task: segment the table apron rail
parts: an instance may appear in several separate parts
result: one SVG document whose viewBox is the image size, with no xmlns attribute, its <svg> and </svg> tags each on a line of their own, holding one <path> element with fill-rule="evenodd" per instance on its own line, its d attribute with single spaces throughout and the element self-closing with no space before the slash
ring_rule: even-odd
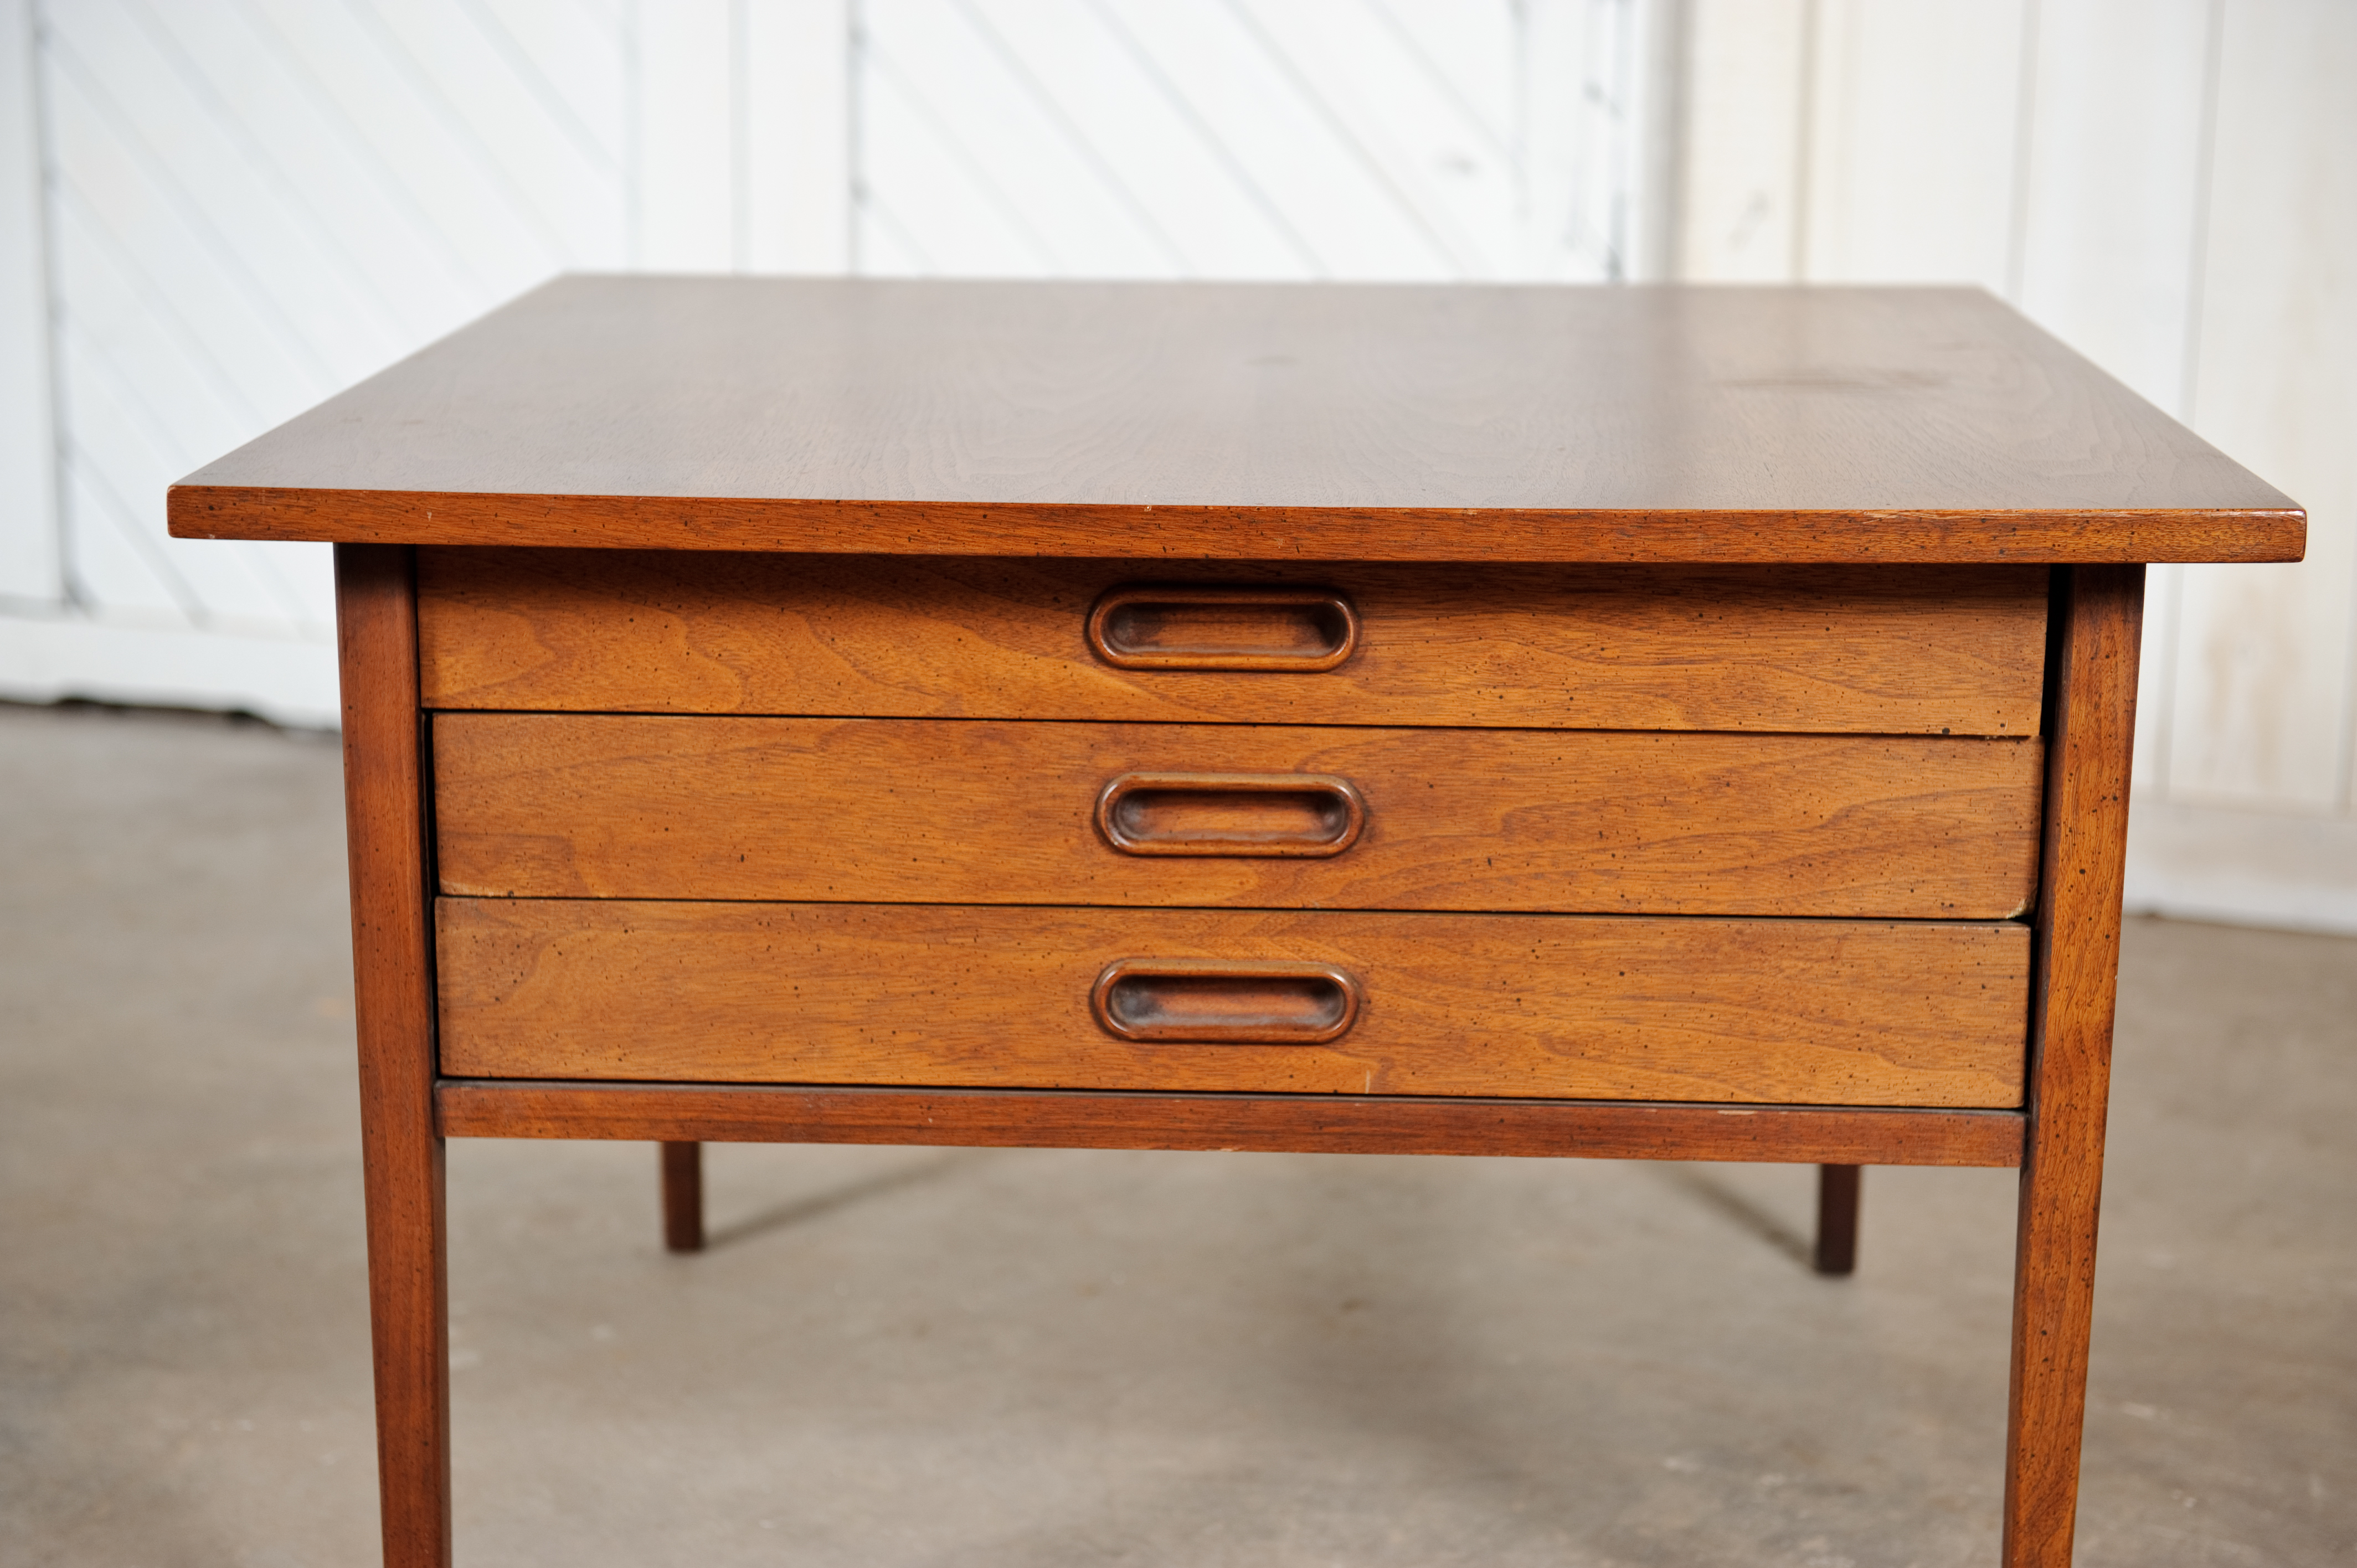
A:
<svg viewBox="0 0 2357 1568">
<path fill-rule="evenodd" d="M 1432 1097 L 667 1084 L 443 1078 L 436 1085 L 436 1121 L 444 1136 L 1408 1154 L 1729 1160 L 1775 1163 L 2018 1166 L 2025 1121 L 2020 1112 Z"/>
</svg>

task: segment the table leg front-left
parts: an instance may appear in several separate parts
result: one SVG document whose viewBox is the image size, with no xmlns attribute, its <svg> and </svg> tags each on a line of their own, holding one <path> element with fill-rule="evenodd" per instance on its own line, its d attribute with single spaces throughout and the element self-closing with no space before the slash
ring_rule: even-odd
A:
<svg viewBox="0 0 2357 1568">
<path fill-rule="evenodd" d="M 448 1361 L 444 1149 L 433 1110 L 436 1054 L 412 552 L 400 546 L 338 544 L 336 574 L 367 1227 L 384 1561 L 392 1568 L 446 1568 L 451 1561 Z"/>
</svg>

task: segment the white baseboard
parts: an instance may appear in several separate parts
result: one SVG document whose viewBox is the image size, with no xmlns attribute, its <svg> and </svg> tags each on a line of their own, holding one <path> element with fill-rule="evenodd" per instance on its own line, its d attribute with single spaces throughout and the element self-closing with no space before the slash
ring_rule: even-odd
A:
<svg viewBox="0 0 2357 1568">
<path fill-rule="evenodd" d="M 330 643 L 300 639 L 138 626 L 62 614 L 54 616 L 0 616 L 0 699 L 46 703 L 75 698 L 128 704 L 244 711 L 283 725 L 309 728 L 336 728 L 340 714 L 335 649 Z"/>
<path fill-rule="evenodd" d="M 2126 865 L 2126 906 L 2129 912 L 2298 930 L 2357 935 L 2357 820 L 2269 813 L 2146 799 L 2132 800 Z"/>
</svg>

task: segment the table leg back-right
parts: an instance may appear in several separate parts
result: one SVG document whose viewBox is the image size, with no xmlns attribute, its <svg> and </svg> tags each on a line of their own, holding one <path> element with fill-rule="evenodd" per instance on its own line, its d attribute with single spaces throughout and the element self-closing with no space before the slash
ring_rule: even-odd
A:
<svg viewBox="0 0 2357 1568">
<path fill-rule="evenodd" d="M 1816 1273 L 1831 1277 L 1846 1277 L 1855 1271 L 1862 1167 L 1855 1165 L 1820 1165 L 1817 1228 L 1813 1263 Z"/>
<path fill-rule="evenodd" d="M 659 1144 L 662 1196 L 666 1249 L 673 1253 L 693 1253 L 702 1251 L 705 1243 L 702 1172 L 702 1144 L 694 1142 L 663 1142 Z"/>
</svg>

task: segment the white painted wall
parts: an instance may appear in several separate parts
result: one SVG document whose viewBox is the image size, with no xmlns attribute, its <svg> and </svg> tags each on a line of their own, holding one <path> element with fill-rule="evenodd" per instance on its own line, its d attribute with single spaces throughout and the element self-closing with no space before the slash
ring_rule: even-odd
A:
<svg viewBox="0 0 2357 1568">
<path fill-rule="evenodd" d="M 1974 280 L 2002 295 L 2312 508 L 2310 560 L 2287 568 L 2166 568 L 2155 573 L 2140 740 L 2136 897 L 2147 906 L 2357 926 L 2357 6 L 2347 0 L 0 0 L 0 693 L 233 705 L 311 723 L 334 714 L 328 575 L 319 547 L 170 542 L 160 511 L 168 480 L 562 268 L 1116 276 Z"/>
<path fill-rule="evenodd" d="M 322 546 L 170 541 L 161 513 L 167 482 L 561 269 L 1254 277 L 1611 278 L 1661 266 L 1661 211 L 1639 198 L 1637 124 L 1661 107 L 1638 84 L 1657 40 L 1630 0 L 0 0 L 0 694 L 245 707 L 294 722 L 333 723 L 332 594 Z"/>
<path fill-rule="evenodd" d="M 2357 930 L 2357 815 L 2351 789 L 2357 727 L 2357 6 L 2341 0 L 1693 0 L 1680 273 L 1696 279 L 1973 281 L 1993 290 L 2310 508 L 2309 556 L 2300 565 L 2157 568 L 2151 581 L 2140 710 L 2130 902 L 2144 908 Z"/>
<path fill-rule="evenodd" d="M 0 610 L 23 616 L 47 613 L 61 597 L 54 486 L 56 469 L 48 320 L 48 272 L 44 243 L 36 65 L 28 0 L 0 0 Z"/>
</svg>

